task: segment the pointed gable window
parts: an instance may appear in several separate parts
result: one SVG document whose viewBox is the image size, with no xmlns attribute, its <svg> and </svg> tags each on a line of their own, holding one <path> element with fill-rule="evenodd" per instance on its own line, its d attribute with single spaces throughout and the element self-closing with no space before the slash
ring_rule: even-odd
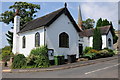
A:
<svg viewBox="0 0 120 80">
<path fill-rule="evenodd" d="M 26 46 L 26 38 L 27 37 L 23 36 L 22 41 L 22 47 L 25 48 Z"/>
<path fill-rule="evenodd" d="M 108 40 L 108 46 L 111 47 L 112 45 L 110 37 Z"/>
<path fill-rule="evenodd" d="M 67 33 L 64 32 L 60 34 L 59 37 L 59 47 L 68 48 L 69 46 L 69 37 Z"/>
<path fill-rule="evenodd" d="M 36 47 L 40 46 L 40 35 L 38 31 L 35 35 L 35 47 Z"/>
</svg>

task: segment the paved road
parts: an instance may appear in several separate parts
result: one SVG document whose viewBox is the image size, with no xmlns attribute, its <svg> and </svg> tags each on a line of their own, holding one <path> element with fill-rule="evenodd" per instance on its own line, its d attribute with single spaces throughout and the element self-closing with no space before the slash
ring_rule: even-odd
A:
<svg viewBox="0 0 120 80">
<path fill-rule="evenodd" d="M 3 78 L 118 78 L 118 64 L 119 66 L 118 61 L 118 59 L 114 59 L 116 60 L 106 61 L 108 62 L 103 62 L 91 65 L 80 67 L 70 69 L 55 71 L 40 72 L 36 72 L 22 73 L 3 73 Z"/>
</svg>

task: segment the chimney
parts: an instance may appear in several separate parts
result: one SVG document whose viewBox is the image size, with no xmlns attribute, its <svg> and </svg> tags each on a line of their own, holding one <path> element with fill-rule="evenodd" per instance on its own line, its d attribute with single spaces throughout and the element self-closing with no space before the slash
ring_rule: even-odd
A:
<svg viewBox="0 0 120 80">
<path fill-rule="evenodd" d="M 83 30 L 82 21 L 82 17 L 80 5 L 79 4 L 78 11 L 78 27 L 82 30 Z"/>
<path fill-rule="evenodd" d="M 14 21 L 13 34 L 13 46 L 12 51 L 15 55 L 18 51 L 19 44 L 18 41 L 19 43 L 19 38 L 18 33 L 20 29 L 20 21 L 19 10 L 16 10 L 15 17 L 14 16 Z"/>
<path fill-rule="evenodd" d="M 19 9 L 17 9 L 15 15 L 15 16 L 19 16 Z"/>
</svg>

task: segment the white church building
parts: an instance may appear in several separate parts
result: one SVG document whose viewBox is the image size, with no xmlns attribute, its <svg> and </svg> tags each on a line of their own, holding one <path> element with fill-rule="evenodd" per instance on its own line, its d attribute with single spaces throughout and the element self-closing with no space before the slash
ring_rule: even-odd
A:
<svg viewBox="0 0 120 80">
<path fill-rule="evenodd" d="M 65 4 L 65 7 L 53 12 L 41 17 L 31 21 L 25 24 L 21 30 L 20 27 L 20 17 L 17 11 L 15 18 L 14 19 L 13 42 L 13 48 L 12 50 L 14 54 L 16 53 L 23 54 L 26 56 L 28 56 L 29 55 L 31 50 L 35 48 L 43 45 L 47 45 L 48 49 L 52 51 L 52 56 L 50 52 L 49 57 L 49 59 L 52 60 L 54 59 L 54 56 L 59 55 L 64 55 L 66 60 L 68 55 L 76 54 L 76 58 L 79 58 L 79 54 L 81 54 L 84 48 L 88 46 L 88 47 L 92 47 L 93 41 L 93 29 L 82 30 L 81 26 L 82 22 L 81 13 L 79 8 L 78 24 L 75 22 L 72 16 L 67 8 L 67 4 Z M 111 32 L 111 26 L 104 26 L 106 27 L 101 27 L 100 30 L 102 35 L 102 39 L 103 45 L 102 43 L 102 48 L 109 47 L 107 48 L 113 49 L 113 40 Z"/>
</svg>

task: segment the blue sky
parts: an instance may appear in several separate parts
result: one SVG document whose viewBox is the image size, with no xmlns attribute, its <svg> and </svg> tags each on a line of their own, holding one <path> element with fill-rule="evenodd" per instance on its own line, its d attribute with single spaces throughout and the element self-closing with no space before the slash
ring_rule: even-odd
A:
<svg viewBox="0 0 120 80">
<path fill-rule="evenodd" d="M 100 17 L 104 19 L 108 19 L 108 20 L 113 22 L 114 28 L 117 29 L 118 25 L 117 23 L 118 19 L 117 20 L 118 16 L 118 3 L 116 2 L 67 2 L 67 6 L 71 14 L 77 23 L 78 9 L 79 4 L 81 7 L 82 16 L 83 20 L 86 20 L 87 18 L 91 18 L 95 20 L 96 22 Z M 39 4 L 41 7 L 40 11 L 37 14 L 36 18 L 40 17 L 51 12 L 64 7 L 64 2 L 31 2 L 29 3 Z M 9 27 L 13 26 L 12 24 L 8 25 L 4 24 L 5 23 L 0 23 L 1 26 L 2 24 L 2 31 L 0 33 L 3 33 L 1 34 L 0 34 L 2 37 L 1 36 L 2 40 L 2 45 L 0 45 L 0 48 L 6 46 L 4 45 L 8 45 L 5 34 L 5 33 L 12 28 Z M 14 2 L 2 2 L 2 11 L 0 11 L 0 13 L 5 12 L 3 11 L 9 10 L 9 6 L 10 6 L 14 4 Z"/>
</svg>

